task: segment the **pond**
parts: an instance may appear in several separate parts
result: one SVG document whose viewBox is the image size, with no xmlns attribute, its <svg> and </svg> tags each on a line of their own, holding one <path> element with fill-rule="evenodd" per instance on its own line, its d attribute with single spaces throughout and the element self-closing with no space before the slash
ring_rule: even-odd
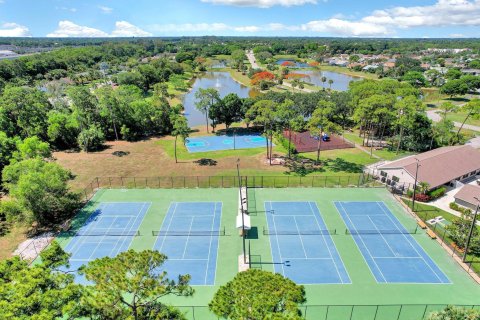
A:
<svg viewBox="0 0 480 320">
<path fill-rule="evenodd" d="M 294 60 L 286 59 L 280 59 L 275 62 L 279 65 L 281 65 L 286 62 L 289 62 L 293 64 L 291 67 L 294 68 L 308 68 L 312 67 L 310 66 L 306 63 L 299 62 Z"/>
<path fill-rule="evenodd" d="M 333 80 L 331 87 L 334 90 L 340 91 L 344 91 L 348 90 L 349 83 L 352 81 L 358 81 L 363 79 L 359 77 L 355 77 L 336 72 L 326 71 L 307 70 L 303 71 L 303 69 L 300 73 L 308 75 L 309 76 L 301 79 L 301 80 L 312 84 L 317 86 L 327 88 L 331 88 L 327 80 Z M 327 81 L 324 83 L 322 83 L 321 78 L 326 76 Z"/>
<path fill-rule="evenodd" d="M 236 93 L 240 98 L 244 98 L 255 95 L 256 90 L 247 87 L 235 81 L 228 72 L 206 72 L 199 76 L 195 81 L 190 91 L 184 95 L 182 102 L 185 110 L 185 115 L 188 121 L 189 126 L 191 127 L 205 124 L 205 115 L 196 109 L 195 104 L 195 93 L 201 88 L 205 89 L 208 88 L 214 88 L 218 90 L 222 98 L 230 93 Z"/>
</svg>

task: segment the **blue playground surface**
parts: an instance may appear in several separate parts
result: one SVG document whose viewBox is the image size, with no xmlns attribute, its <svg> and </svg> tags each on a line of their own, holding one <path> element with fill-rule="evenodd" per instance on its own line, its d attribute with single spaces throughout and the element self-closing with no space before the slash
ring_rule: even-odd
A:
<svg viewBox="0 0 480 320">
<path fill-rule="evenodd" d="M 275 272 L 291 279 L 299 284 L 346 284 L 351 282 L 341 259 L 317 207 L 315 202 L 265 202 L 265 204 L 271 249 Z"/>
<path fill-rule="evenodd" d="M 266 147 L 266 138 L 260 135 L 222 135 L 220 136 L 206 136 L 187 138 L 186 143 L 187 148 L 190 153 L 211 151 L 230 150 Z"/>
<path fill-rule="evenodd" d="M 138 230 L 143 219 L 150 206 L 150 203 L 136 202 L 102 202 L 90 216 L 83 226 L 77 230 L 73 238 L 65 248 L 66 252 L 71 253 L 70 266 L 66 271 L 73 271 L 92 260 L 108 256 L 113 257 L 124 251 L 128 250 L 130 244 Z M 85 283 L 86 281 L 83 277 L 76 275 L 76 281 L 80 283 Z"/>
<path fill-rule="evenodd" d="M 377 282 L 382 283 L 415 283 L 444 284 L 451 283 L 448 279 L 413 237 L 390 211 L 383 202 L 335 202 L 336 206 L 353 237 Z"/>
<path fill-rule="evenodd" d="M 190 285 L 215 285 L 215 278 L 216 266 L 222 208 L 222 202 L 173 202 L 170 206 L 160 230 L 155 244 L 154 249 L 164 253 L 168 258 L 161 271 L 167 271 L 169 278 L 174 279 L 181 274 L 190 274 L 191 278 Z"/>
</svg>

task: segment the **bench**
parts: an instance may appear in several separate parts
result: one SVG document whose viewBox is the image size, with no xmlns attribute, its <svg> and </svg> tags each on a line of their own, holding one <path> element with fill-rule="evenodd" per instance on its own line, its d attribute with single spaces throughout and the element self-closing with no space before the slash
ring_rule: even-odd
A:
<svg viewBox="0 0 480 320">
<path fill-rule="evenodd" d="M 428 229 L 426 233 L 427 233 L 428 236 L 432 239 L 436 239 L 437 237 L 435 233 L 430 229 Z"/>
<path fill-rule="evenodd" d="M 417 221 L 418 227 L 419 225 L 421 229 L 427 229 L 427 226 L 423 221 L 419 220 Z"/>
</svg>

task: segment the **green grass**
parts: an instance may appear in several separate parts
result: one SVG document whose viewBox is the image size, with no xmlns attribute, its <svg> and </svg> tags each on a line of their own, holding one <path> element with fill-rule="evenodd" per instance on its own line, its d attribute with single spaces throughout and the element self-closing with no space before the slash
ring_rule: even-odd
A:
<svg viewBox="0 0 480 320">
<path fill-rule="evenodd" d="M 320 65 L 320 70 L 340 73 L 351 76 L 364 78 L 367 79 L 377 80 L 378 76 L 375 74 L 368 73 L 364 72 L 359 72 L 349 69 L 345 67 L 333 66 L 325 64 L 321 64 L 323 65 Z"/>
<path fill-rule="evenodd" d="M 480 288 L 447 254 L 438 244 L 423 233 L 412 235 L 453 283 L 448 285 L 408 284 L 383 284 L 377 283 L 351 236 L 340 232 L 332 237 L 353 284 L 337 285 L 305 285 L 308 305 L 306 319 L 333 319 L 337 320 L 356 319 L 374 320 L 375 307 L 356 307 L 352 319 L 350 305 L 385 305 L 379 309 L 377 319 L 397 319 L 398 306 L 386 306 L 402 304 L 476 304 L 480 293 Z M 242 242 L 235 227 L 235 219 L 238 208 L 237 188 L 215 189 L 203 189 L 151 189 L 107 190 L 101 189 L 75 219 L 73 225 L 80 227 L 101 202 L 148 202 L 152 203 L 139 228 L 141 235 L 132 241 L 130 248 L 137 250 L 152 249 L 156 240 L 151 231 L 160 229 L 171 202 L 198 201 L 219 201 L 223 203 L 221 226 L 225 226 L 227 235 L 219 238 L 219 247 L 215 282 L 215 286 L 194 286 L 195 294 L 189 298 L 172 296 L 164 297 L 162 301 L 177 306 L 197 306 L 194 310 L 190 307 L 181 307 L 187 314 L 188 319 L 199 319 L 216 319 L 208 311 L 207 305 L 218 288 L 234 277 L 237 272 L 237 260 L 242 251 Z M 262 234 L 263 228 L 267 226 L 265 213 L 262 213 L 265 201 L 313 201 L 317 203 L 323 219 L 329 229 L 345 230 L 346 226 L 334 205 L 334 201 L 384 201 L 397 218 L 408 228 L 415 226 L 415 222 L 384 188 L 325 189 L 321 188 L 286 188 L 282 189 L 249 189 L 249 200 L 248 204 L 253 226 L 257 228 L 257 235 L 248 239 L 255 261 L 263 263 L 254 266 L 264 270 L 273 271 L 269 237 Z M 401 319 L 421 319 L 410 315 L 423 314 L 424 307 L 406 306 Z M 313 305 L 346 305 L 346 307 L 330 307 L 329 316 L 325 317 L 326 307 Z M 63 247 L 69 242 L 71 238 L 60 238 Z"/>
<path fill-rule="evenodd" d="M 463 112 L 459 112 L 455 113 L 450 113 L 447 117 L 448 119 L 456 122 L 463 123 L 467 114 Z M 477 126 L 479 126 L 480 128 L 480 119 L 475 119 L 471 117 L 469 117 L 469 118 L 466 122 L 466 124 Z"/>
<path fill-rule="evenodd" d="M 381 150 L 377 150 L 373 149 L 373 155 L 375 155 L 381 158 L 382 159 L 392 161 L 390 160 L 395 160 L 415 153 L 407 151 L 401 150 L 397 155 L 396 151 L 392 151 L 387 149 L 389 148 L 385 148 Z M 358 135 L 358 131 L 356 131 L 351 133 L 349 132 L 345 132 L 344 134 L 345 138 L 352 142 L 353 142 L 357 145 L 361 146 L 363 141 L 363 137 L 359 137 Z M 365 149 L 369 152 L 371 151 L 370 147 L 364 147 L 364 149 Z"/>
</svg>

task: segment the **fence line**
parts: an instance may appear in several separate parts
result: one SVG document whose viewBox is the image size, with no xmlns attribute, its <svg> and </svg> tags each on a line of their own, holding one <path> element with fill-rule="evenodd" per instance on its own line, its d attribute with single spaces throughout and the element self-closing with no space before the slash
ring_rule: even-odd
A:
<svg viewBox="0 0 480 320">
<path fill-rule="evenodd" d="M 427 318 L 431 312 L 439 311 L 447 307 L 447 305 L 441 304 L 389 304 L 387 305 L 303 305 L 299 307 L 303 319 L 308 320 L 350 320 L 354 319 L 371 320 L 422 320 Z M 210 312 L 207 306 L 177 306 L 183 312 L 188 320 L 206 320 L 221 319 Z M 480 305 L 455 305 L 459 308 L 470 309 L 480 310 Z"/>
<path fill-rule="evenodd" d="M 96 190 L 103 188 L 141 189 L 145 188 L 160 189 L 191 188 L 229 188 L 238 187 L 238 176 L 160 176 L 158 177 L 97 177 L 90 182 L 83 190 L 83 195 L 86 201 L 90 200 Z M 319 187 L 323 188 L 340 187 L 385 187 L 379 183 L 369 174 L 355 174 L 357 175 L 336 176 L 241 176 L 242 184 L 250 188 L 268 188 Z"/>
</svg>

